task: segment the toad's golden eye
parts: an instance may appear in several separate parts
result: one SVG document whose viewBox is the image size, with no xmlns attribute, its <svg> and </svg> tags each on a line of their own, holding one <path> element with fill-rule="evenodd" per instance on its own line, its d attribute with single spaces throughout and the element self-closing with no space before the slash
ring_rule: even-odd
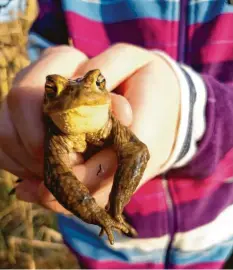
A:
<svg viewBox="0 0 233 270">
<path fill-rule="evenodd" d="M 106 80 L 105 79 L 103 75 L 101 74 L 97 77 L 96 84 L 100 89 L 101 89 L 105 87 Z"/>
</svg>

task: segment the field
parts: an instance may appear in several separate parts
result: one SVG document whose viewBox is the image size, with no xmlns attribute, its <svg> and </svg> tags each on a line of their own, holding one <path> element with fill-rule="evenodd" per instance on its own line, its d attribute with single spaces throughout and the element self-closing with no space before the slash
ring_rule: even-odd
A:
<svg viewBox="0 0 233 270">
<path fill-rule="evenodd" d="M 7 268 L 16 269 L 64 269 L 75 269 L 79 268 L 76 258 L 67 248 L 63 243 L 61 235 L 57 230 L 56 217 L 52 212 L 33 204 L 23 202 L 16 199 L 15 196 L 9 196 L 8 194 L 12 187 L 15 179 L 12 175 L 3 171 L 0 171 L 0 268 L 3 269 Z"/>
</svg>

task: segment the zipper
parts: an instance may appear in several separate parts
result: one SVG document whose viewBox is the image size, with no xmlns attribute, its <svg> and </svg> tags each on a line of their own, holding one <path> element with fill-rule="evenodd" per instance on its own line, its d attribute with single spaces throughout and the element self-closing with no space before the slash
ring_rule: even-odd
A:
<svg viewBox="0 0 233 270">
<path fill-rule="evenodd" d="M 165 260 L 165 269 L 170 269 L 170 256 L 172 245 L 174 238 L 176 230 L 176 222 L 175 209 L 172 198 L 169 188 L 168 183 L 168 178 L 167 180 L 165 175 L 164 174 L 162 181 L 163 187 L 165 192 L 165 196 L 168 209 L 167 213 L 168 219 L 168 230 L 170 234 L 170 239 L 167 250 Z"/>
<path fill-rule="evenodd" d="M 187 49 L 187 34 L 186 30 L 188 13 L 188 0 L 180 0 L 180 16 L 179 25 L 178 44 L 178 60 L 180 63 L 184 63 L 185 61 Z"/>
<path fill-rule="evenodd" d="M 171 268 L 170 265 L 170 255 L 172 247 L 172 245 L 175 235 L 177 224 L 175 212 L 175 208 L 171 194 L 170 189 L 169 191 L 168 179 L 166 179 L 166 174 L 164 174 L 163 177 L 162 182 L 165 193 L 166 201 L 168 209 L 168 228 L 170 235 L 170 239 L 167 250 L 165 260 L 165 269 L 167 269 Z M 180 0 L 180 18 L 179 23 L 178 44 L 178 53 L 177 51 L 178 58 L 178 62 L 180 63 L 184 63 L 186 58 L 187 44 L 187 34 L 186 30 L 187 26 L 188 2 L 190 0 Z"/>
</svg>

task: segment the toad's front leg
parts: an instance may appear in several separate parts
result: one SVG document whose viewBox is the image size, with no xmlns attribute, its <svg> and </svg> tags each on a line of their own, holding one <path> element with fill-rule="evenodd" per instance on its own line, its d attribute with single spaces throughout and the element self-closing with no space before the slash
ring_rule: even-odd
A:
<svg viewBox="0 0 233 270">
<path fill-rule="evenodd" d="M 118 161 L 118 167 L 114 177 L 114 180 L 111 192 L 109 198 L 108 211 L 110 215 L 123 224 L 129 228 L 131 235 L 135 235 L 136 231 L 129 225 L 125 222 L 122 215 L 124 208 L 129 202 L 131 197 L 135 191 L 141 179 L 146 168 L 147 163 L 150 157 L 149 152 L 147 146 L 138 139 L 128 128 L 121 125 L 119 121 L 112 117 L 112 130 L 111 137 L 117 153 Z"/>
<path fill-rule="evenodd" d="M 72 213 L 87 223 L 98 225 L 107 233 L 110 243 L 114 244 L 114 239 L 112 231 L 114 228 L 123 231 L 124 233 L 128 233 L 127 227 L 111 217 L 105 210 L 98 206 L 95 200 L 90 193 L 86 186 L 77 179 L 72 170 L 69 159 L 69 154 L 73 146 L 74 137 L 72 140 L 67 137 L 59 135 L 53 135 L 51 136 L 48 134 L 46 139 L 45 152 L 44 180 L 46 186 L 52 193 L 58 201 L 63 206 Z M 79 137 L 79 145 L 76 142 L 75 151 L 79 152 L 83 152 L 85 148 L 85 141 L 82 141 Z"/>
</svg>

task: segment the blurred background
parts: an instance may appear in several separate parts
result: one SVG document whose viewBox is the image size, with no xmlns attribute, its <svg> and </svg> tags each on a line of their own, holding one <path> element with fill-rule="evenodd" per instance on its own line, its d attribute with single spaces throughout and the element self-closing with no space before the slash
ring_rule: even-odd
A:
<svg viewBox="0 0 233 270">
<path fill-rule="evenodd" d="M 76 269 L 80 267 L 76 258 L 72 253 L 64 244 L 58 229 L 55 214 L 37 205 L 22 202 L 17 200 L 15 195 L 9 197 L 9 193 L 15 185 L 16 177 L 5 171 L 0 170 L 0 269 Z M 57 18 L 53 17 L 50 11 L 46 9 L 46 1 L 42 1 L 44 6 L 44 13 L 38 14 L 39 7 L 36 0 L 0 0 L 0 107 L 2 102 L 6 97 L 12 84 L 12 81 L 17 73 L 23 68 L 30 64 L 30 61 L 35 61 L 43 49 L 54 44 L 68 44 L 68 36 L 63 17 L 57 12 Z M 25 7 L 23 14 L 15 14 L 11 13 L 10 5 L 13 7 Z M 42 33 L 35 20 L 38 15 L 43 16 L 44 26 Z M 51 32 L 51 24 L 59 25 L 60 33 L 59 37 Z M 224 267 L 227 269 L 233 269 L 233 260 L 231 257 Z M 54 8 L 59 10 L 59 1 L 54 1 L 55 5 Z M 49 36 L 52 43 L 48 43 L 47 36 Z M 38 37 L 35 32 L 39 33 L 42 37 Z"/>
<path fill-rule="evenodd" d="M 0 268 L 3 269 L 9 268 L 14 269 L 70 269 L 79 268 L 76 258 L 67 248 L 64 244 L 61 236 L 58 231 L 55 214 L 36 205 L 25 203 L 16 199 L 15 195 L 11 196 L 7 195 L 14 186 L 16 177 L 5 171 L 0 170 Z M 28 53 L 29 47 L 33 45 L 33 41 L 29 41 L 28 34 L 33 22 L 38 14 L 38 8 L 36 0 L 13 0 L 12 7 L 19 5 L 26 5 L 26 12 L 19 14 L 8 22 L 7 17 L 14 16 L 9 9 L 11 1 L 7 0 L 1 0 L 0 3 L 0 105 L 7 95 L 11 86 L 13 78 L 19 71 L 30 63 Z"/>
</svg>

